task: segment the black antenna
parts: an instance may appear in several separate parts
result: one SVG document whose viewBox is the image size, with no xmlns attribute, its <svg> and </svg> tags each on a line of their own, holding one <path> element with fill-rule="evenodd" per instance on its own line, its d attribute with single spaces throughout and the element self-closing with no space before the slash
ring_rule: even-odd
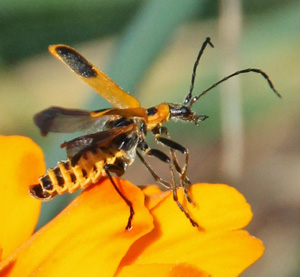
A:
<svg viewBox="0 0 300 277">
<path fill-rule="evenodd" d="M 195 80 L 197 67 L 199 63 L 201 57 L 204 51 L 204 50 L 208 44 L 213 48 L 214 46 L 211 42 L 209 37 L 207 37 L 202 46 L 199 52 L 193 68 L 191 83 L 189 92 L 187 96 L 185 97 L 184 102 L 185 105 L 189 102 L 192 96 L 192 92 L 194 87 L 194 82 Z"/>
<path fill-rule="evenodd" d="M 272 82 L 269 77 L 266 73 L 259 69 L 253 68 L 249 68 L 247 69 L 241 70 L 231 74 L 232 75 L 229 75 L 217 82 L 197 96 L 192 99 L 189 106 L 191 107 L 198 99 L 204 95 L 209 91 L 217 86 L 221 83 L 231 78 L 240 74 L 252 72 L 261 74 L 267 81 L 270 87 L 276 95 L 280 98 L 281 98 L 281 96 L 277 90 L 275 88 Z"/>
</svg>

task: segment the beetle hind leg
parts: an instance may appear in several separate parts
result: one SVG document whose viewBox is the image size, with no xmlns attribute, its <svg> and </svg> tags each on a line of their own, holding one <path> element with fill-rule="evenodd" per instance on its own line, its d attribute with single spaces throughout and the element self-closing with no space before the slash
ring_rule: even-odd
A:
<svg viewBox="0 0 300 277">
<path fill-rule="evenodd" d="M 126 197 L 120 190 L 113 179 L 110 172 L 116 173 L 119 176 L 123 175 L 124 171 L 124 168 L 121 166 L 110 164 L 104 166 L 104 169 L 112 184 L 117 192 L 125 202 L 129 208 L 130 210 L 130 215 L 129 215 L 127 224 L 125 228 L 128 232 L 129 231 L 132 229 L 132 220 L 135 213 L 133 207 L 132 202 L 128 199 Z"/>
</svg>

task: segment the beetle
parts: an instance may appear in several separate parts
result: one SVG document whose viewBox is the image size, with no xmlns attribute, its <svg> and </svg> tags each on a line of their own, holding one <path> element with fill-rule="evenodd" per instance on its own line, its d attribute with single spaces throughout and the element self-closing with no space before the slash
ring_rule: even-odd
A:
<svg viewBox="0 0 300 277">
<path fill-rule="evenodd" d="M 39 178 L 39 183 L 30 187 L 29 191 L 32 196 L 41 200 L 49 200 L 58 194 L 67 192 L 71 193 L 80 188 L 84 188 L 99 181 L 102 177 L 108 177 L 116 190 L 130 208 L 130 214 L 126 227 L 127 231 L 131 229 L 134 212 L 132 204 L 120 190 L 112 177 L 112 173 L 122 176 L 128 167 L 137 156 L 150 172 L 157 182 L 172 191 L 174 200 L 194 227 L 198 227 L 198 223 L 193 220 L 182 204 L 178 201 L 177 188 L 183 188 L 187 202 L 194 203 L 188 194 L 188 187 L 192 184 L 187 175 L 189 155 L 188 149 L 171 139 L 168 130 L 164 125 L 170 120 L 178 120 L 186 122 L 192 122 L 197 125 L 209 117 L 192 111 L 192 106 L 204 95 L 212 89 L 227 80 L 240 74 L 252 72 L 261 74 L 267 81 L 270 87 L 277 96 L 281 97 L 266 73 L 256 68 L 250 68 L 238 71 L 227 76 L 214 84 L 196 96 L 192 95 L 198 65 L 201 57 L 207 45 L 214 47 L 210 38 L 206 38 L 199 52 L 193 68 L 190 89 L 182 104 L 170 103 L 162 103 L 154 107 L 146 108 L 141 107 L 140 102 L 133 96 L 123 90 L 103 72 L 88 61 L 74 49 L 66 45 L 59 44 L 49 46 L 50 53 L 65 64 L 83 80 L 111 104 L 113 108 L 91 111 L 51 107 L 40 112 L 33 117 L 43 136 L 50 132 L 69 133 L 82 130 L 86 134 L 64 143 L 60 147 L 65 147 L 68 160 L 59 162 L 56 167 L 49 169 L 45 175 Z M 158 175 L 144 158 L 143 154 L 155 157 L 168 165 L 171 173 L 171 182 L 165 180 Z M 153 134 L 156 141 L 170 149 L 170 156 L 160 150 L 150 148 L 146 140 L 146 136 L 149 132 Z M 182 153 L 185 157 L 184 165 L 180 167 L 175 151 Z M 179 175 L 180 181 L 178 185 L 175 180 L 175 173 Z"/>
</svg>

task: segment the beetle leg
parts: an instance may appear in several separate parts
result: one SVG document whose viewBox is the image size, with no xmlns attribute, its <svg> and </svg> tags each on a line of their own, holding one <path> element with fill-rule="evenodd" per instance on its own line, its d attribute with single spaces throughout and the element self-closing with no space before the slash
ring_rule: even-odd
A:
<svg viewBox="0 0 300 277">
<path fill-rule="evenodd" d="M 147 162 L 143 157 L 139 151 L 136 151 L 137 155 L 142 162 L 146 167 L 154 178 L 156 182 L 157 182 L 163 186 L 169 189 L 171 189 L 171 187 L 172 187 L 170 183 L 165 180 L 157 175 L 155 171 L 153 169 Z"/>
<path fill-rule="evenodd" d="M 128 222 L 125 229 L 129 231 L 130 230 L 132 229 L 132 225 L 131 224 L 133 217 L 135 213 L 133 207 L 132 202 L 125 197 L 116 184 L 113 179 L 110 172 L 114 172 L 115 173 L 119 176 L 123 175 L 124 171 L 124 168 L 120 166 L 116 165 L 108 164 L 104 166 L 104 169 L 111 182 L 115 189 L 128 206 L 129 206 L 130 210 L 130 214 L 128 220 Z"/>
<path fill-rule="evenodd" d="M 188 202 L 192 204 L 194 204 L 188 193 L 188 188 L 191 184 L 191 181 L 187 176 L 188 158 L 189 160 L 188 150 L 184 147 L 176 142 L 171 140 L 168 131 L 166 127 L 159 127 L 153 132 L 157 141 L 163 144 L 168 147 L 169 147 L 173 164 L 174 164 L 176 171 L 179 173 L 181 182 L 181 187 L 183 187 L 185 196 Z M 185 155 L 185 163 L 182 169 L 181 166 L 180 168 L 176 155 L 175 150 L 179 151 Z M 166 138 L 161 135 L 164 135 L 168 138 Z"/>
<path fill-rule="evenodd" d="M 175 201 L 180 209 L 185 215 L 189 220 L 194 227 L 199 227 L 199 225 L 191 218 L 189 214 L 184 208 L 180 202 L 179 202 L 177 194 L 177 187 L 176 187 L 174 175 L 172 165 L 170 162 L 170 159 L 165 161 L 167 163 L 169 163 L 170 167 L 172 182 L 170 183 L 159 177 L 149 164 L 148 164 L 139 151 L 136 151 L 138 156 L 142 162 L 150 172 L 157 182 L 168 188 L 172 190 L 173 196 L 174 201 Z M 163 153 L 162 151 L 156 150 L 157 151 L 161 153 Z M 160 159 L 159 155 L 155 157 L 157 157 Z M 149 153 L 150 150 L 148 150 L 148 153 Z M 147 153 L 145 150 L 146 154 L 148 154 Z M 163 154 L 166 156 L 168 155 Z"/>
</svg>

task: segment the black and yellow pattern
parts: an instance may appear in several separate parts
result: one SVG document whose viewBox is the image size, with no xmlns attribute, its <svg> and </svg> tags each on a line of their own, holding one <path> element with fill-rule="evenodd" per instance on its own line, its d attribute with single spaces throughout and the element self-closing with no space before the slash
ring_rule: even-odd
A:
<svg viewBox="0 0 300 277">
<path fill-rule="evenodd" d="M 60 161 L 55 168 L 48 169 L 46 174 L 38 179 L 39 184 L 31 186 L 29 191 L 32 196 L 41 200 L 49 200 L 58 194 L 71 193 L 79 189 L 83 189 L 94 183 L 96 183 L 103 177 L 107 176 L 106 168 L 110 168 L 114 167 L 116 175 L 122 175 L 126 168 L 133 160 L 133 156 L 137 147 L 138 137 L 136 125 L 133 124 L 129 126 L 116 128 L 105 132 L 101 132 L 101 136 L 96 134 L 89 136 L 89 138 L 94 138 L 93 142 L 89 142 L 87 148 L 85 144 L 87 136 L 78 138 L 65 144 L 69 158 L 67 161 Z M 69 151 L 74 149 L 76 143 L 77 149 L 75 153 Z"/>
</svg>

